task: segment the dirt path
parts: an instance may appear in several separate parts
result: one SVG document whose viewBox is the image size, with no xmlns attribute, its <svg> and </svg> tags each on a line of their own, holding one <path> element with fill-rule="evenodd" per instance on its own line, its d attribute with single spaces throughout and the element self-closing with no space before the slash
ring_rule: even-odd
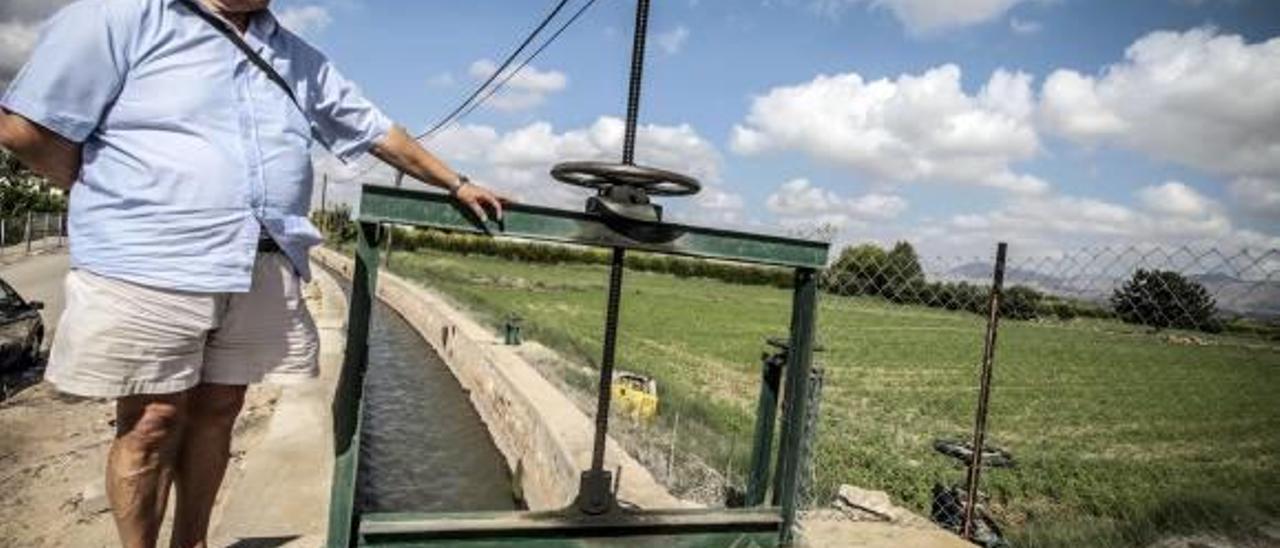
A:
<svg viewBox="0 0 1280 548">
<path fill-rule="evenodd" d="M 114 404 L 108 400 L 75 398 L 57 394 L 50 385 L 42 383 L 25 390 L 0 405 L 0 548 L 78 547 L 109 547 L 118 545 L 115 529 L 106 503 L 103 482 L 106 453 L 114 433 Z M 53 325 L 61 311 L 61 282 L 67 267 L 66 256 L 51 255 L 33 257 L 4 267 L 0 274 L 28 298 L 47 301 L 46 324 Z M 279 387 L 264 385 L 251 388 L 244 409 L 235 426 L 228 485 L 241 473 L 247 452 L 261 441 L 281 393 Z M 309 306 L 317 310 L 320 304 L 310 299 L 319 293 L 308 291 Z M 167 544 L 167 522 L 161 544 Z"/>
</svg>

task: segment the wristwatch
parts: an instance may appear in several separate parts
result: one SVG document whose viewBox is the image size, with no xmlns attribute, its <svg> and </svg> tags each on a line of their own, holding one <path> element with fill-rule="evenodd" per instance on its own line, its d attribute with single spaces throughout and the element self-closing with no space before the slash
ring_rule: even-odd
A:
<svg viewBox="0 0 1280 548">
<path fill-rule="evenodd" d="M 452 185 L 449 190 L 451 195 L 456 195 L 466 185 L 472 184 L 470 179 L 465 175 L 457 172 L 455 184 Z"/>
</svg>

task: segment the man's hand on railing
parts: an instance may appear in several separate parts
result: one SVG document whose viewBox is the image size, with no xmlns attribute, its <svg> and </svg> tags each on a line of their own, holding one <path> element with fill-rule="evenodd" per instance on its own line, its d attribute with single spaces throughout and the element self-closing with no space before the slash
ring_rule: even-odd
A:
<svg viewBox="0 0 1280 548">
<path fill-rule="evenodd" d="M 483 222 L 487 222 L 489 218 L 485 208 L 492 210 L 494 219 L 501 220 L 503 216 L 503 205 L 511 200 L 477 184 L 467 181 L 456 186 L 451 193 L 455 199 L 467 207 Z"/>
</svg>

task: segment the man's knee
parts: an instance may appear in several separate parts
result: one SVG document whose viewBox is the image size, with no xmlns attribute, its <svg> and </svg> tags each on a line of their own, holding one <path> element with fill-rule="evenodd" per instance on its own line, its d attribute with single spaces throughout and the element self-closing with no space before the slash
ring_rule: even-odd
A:
<svg viewBox="0 0 1280 548">
<path fill-rule="evenodd" d="M 148 452 L 163 450 L 173 447 L 186 425 L 187 419 L 185 394 L 154 396 L 133 396 L 122 398 L 117 402 L 117 438 L 133 447 Z"/>
<path fill-rule="evenodd" d="M 229 428 L 233 424 L 243 405 L 246 386 L 203 384 L 192 390 L 188 406 L 189 419 L 191 423 L 204 426 L 209 425 L 216 425 Z"/>
</svg>

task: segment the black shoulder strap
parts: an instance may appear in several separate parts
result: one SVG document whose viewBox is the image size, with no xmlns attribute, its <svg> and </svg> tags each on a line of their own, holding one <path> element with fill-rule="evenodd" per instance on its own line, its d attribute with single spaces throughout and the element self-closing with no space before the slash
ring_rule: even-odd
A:
<svg viewBox="0 0 1280 548">
<path fill-rule="evenodd" d="M 265 60 L 247 44 L 239 33 L 227 22 L 197 5 L 194 0 L 181 0 L 189 9 L 222 34 L 244 53 L 250 62 L 257 66 L 271 80 L 284 91 L 299 110 L 305 115 L 307 111 L 302 106 L 297 99 L 291 87 L 283 77 Z"/>
</svg>

